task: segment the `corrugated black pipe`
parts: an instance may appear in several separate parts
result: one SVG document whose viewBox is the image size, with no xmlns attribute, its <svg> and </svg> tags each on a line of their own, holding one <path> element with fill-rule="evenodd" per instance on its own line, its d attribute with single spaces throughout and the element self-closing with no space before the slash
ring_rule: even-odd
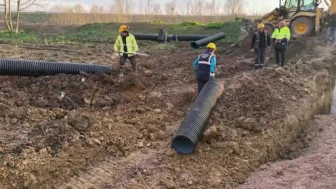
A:
<svg viewBox="0 0 336 189">
<path fill-rule="evenodd" d="M 182 154 L 189 154 L 193 153 L 195 149 L 201 135 L 206 128 L 208 120 L 213 108 L 215 105 L 219 96 L 223 93 L 224 87 L 222 83 L 215 79 L 210 78 L 209 80 L 198 95 L 194 103 L 185 118 L 181 124 L 179 129 L 177 133 L 174 137 L 172 141 L 172 147 L 177 151 Z"/>
<path fill-rule="evenodd" d="M 209 42 L 213 42 L 225 37 L 225 33 L 223 32 L 221 32 L 216 34 L 203 39 L 198 40 L 190 43 L 191 48 L 195 49 L 200 47 L 201 46 L 208 44 Z"/>
<path fill-rule="evenodd" d="M 158 39 L 159 35 L 157 34 L 143 34 L 135 33 L 137 34 L 133 34 L 137 41 L 138 40 L 147 40 L 158 41 Z"/>
<path fill-rule="evenodd" d="M 167 40 L 169 41 L 191 41 L 203 39 L 209 37 L 209 35 L 181 35 L 173 34 L 175 35 L 171 35 L 167 38 L 171 40 Z"/>
<path fill-rule="evenodd" d="M 80 72 L 84 72 L 92 74 L 99 73 L 104 73 L 109 75 L 113 72 L 109 66 L 98 65 L 82 64 L 67 63 L 49 62 L 36 61 L 30 60 L 6 59 L 0 59 L 0 75 L 28 76 L 56 75 L 61 73 L 68 74 L 79 74 Z"/>
</svg>

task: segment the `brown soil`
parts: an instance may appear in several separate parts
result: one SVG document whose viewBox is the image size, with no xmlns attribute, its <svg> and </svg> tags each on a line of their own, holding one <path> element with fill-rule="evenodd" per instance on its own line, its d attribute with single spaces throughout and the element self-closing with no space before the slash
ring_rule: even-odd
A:
<svg viewBox="0 0 336 189">
<path fill-rule="evenodd" d="M 195 154 L 190 156 L 181 156 L 170 148 L 170 142 L 194 99 L 196 94 L 196 83 L 192 68 L 193 59 L 203 50 L 189 50 L 189 43 L 179 42 L 175 47 L 160 50 L 157 44 L 152 42 L 139 42 L 142 51 L 152 54 L 151 58 L 138 57 L 139 74 L 136 79 L 131 73 L 129 64 L 125 76 L 122 80 L 115 75 L 63 75 L 36 77 L 22 77 L 0 76 L 0 180 L 3 188 L 187 188 L 228 188 L 243 183 L 249 174 L 264 163 L 278 158 L 287 151 L 295 135 L 303 129 L 303 122 L 307 120 L 329 101 L 326 94 L 332 84 L 329 71 L 332 67 L 333 49 L 321 47 L 314 37 L 293 42 L 288 53 L 288 65 L 283 68 L 276 68 L 273 63 L 263 70 L 252 70 L 252 57 L 250 53 L 236 49 L 237 54 L 218 53 L 218 70 L 215 77 L 225 82 L 225 91 L 214 111 L 210 119 L 209 128 L 199 145 Z M 114 68 L 118 67 L 118 61 L 112 58 L 112 49 L 110 44 L 56 44 L 25 44 L 14 46 L 4 44 L 0 46 L 0 53 L 3 57 L 65 62 L 80 62 L 110 65 Z M 309 54 L 301 52 L 306 47 L 317 46 Z M 61 98 L 61 92 L 65 92 L 65 97 Z M 298 51 L 296 44 L 301 44 Z"/>
<path fill-rule="evenodd" d="M 335 146 L 336 138 L 336 116 L 326 116 L 318 116 L 307 126 L 307 130 L 305 132 L 305 136 L 299 144 L 302 146 L 300 156 L 293 160 L 280 161 L 270 165 L 264 165 L 260 167 L 258 171 L 251 176 L 244 185 L 237 188 L 242 189 L 253 189 L 282 188 L 300 188 L 319 189 L 323 188 L 326 189 L 330 188 L 331 189 L 336 187 L 336 182 L 334 178 L 336 177 L 336 166 L 334 162 L 336 161 L 336 150 Z"/>
</svg>

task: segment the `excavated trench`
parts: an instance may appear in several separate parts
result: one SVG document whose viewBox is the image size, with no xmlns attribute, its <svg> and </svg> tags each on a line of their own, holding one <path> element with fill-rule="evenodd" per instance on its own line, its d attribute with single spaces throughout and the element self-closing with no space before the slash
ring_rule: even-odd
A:
<svg viewBox="0 0 336 189">
<path fill-rule="evenodd" d="M 130 100 L 129 95 L 133 95 L 132 87 L 126 86 L 122 88 L 106 88 L 106 84 L 111 85 L 111 81 L 102 82 L 100 77 L 90 83 L 82 82 L 85 87 L 77 84 L 75 89 L 83 92 L 83 107 L 90 107 L 94 109 L 84 115 L 83 119 L 70 124 L 79 127 L 84 138 L 74 146 L 70 141 L 67 145 L 78 150 L 70 151 L 68 146 L 53 158 L 44 150 L 45 146 L 37 153 L 32 150 L 28 149 L 22 154 L 21 172 L 27 173 L 28 178 L 23 178 L 25 182 L 37 187 L 72 188 L 101 188 L 105 184 L 111 188 L 226 188 L 237 186 L 245 181 L 247 177 L 261 165 L 268 162 L 276 160 L 287 154 L 293 143 L 315 114 L 329 114 L 332 100 L 332 90 L 335 85 L 336 73 L 334 50 L 323 47 L 316 47 L 312 53 L 307 55 L 300 52 L 296 55 L 290 55 L 291 59 L 289 64 L 284 68 L 268 67 L 262 70 L 230 73 L 228 69 L 223 66 L 227 74 L 218 78 L 224 81 L 224 93 L 217 103 L 212 115 L 209 120 L 209 127 L 193 156 L 182 156 L 170 149 L 169 143 L 181 120 L 181 116 L 166 124 L 172 118 L 165 114 L 165 106 L 159 104 L 168 96 L 163 92 L 155 91 L 141 95 L 149 95 L 146 101 L 138 104 L 134 103 L 124 108 Z M 105 110 L 86 97 L 87 91 L 94 82 L 100 84 L 91 96 L 104 96 L 103 106 L 107 103 L 116 106 L 114 110 L 121 114 L 106 115 Z M 171 101 L 177 106 L 168 113 L 176 112 L 178 105 L 190 103 L 193 96 L 193 91 L 186 90 L 177 97 L 175 91 L 181 88 L 173 88 L 171 92 L 176 100 L 184 98 L 188 100 Z M 97 140 L 89 145 L 93 147 L 84 149 L 86 140 L 92 136 L 87 134 L 92 127 L 98 131 L 91 134 L 96 140 L 101 135 L 109 142 Z M 153 111 L 162 108 L 147 118 L 146 109 L 133 108 L 158 101 L 157 105 L 153 106 Z M 64 123 L 56 123 L 50 126 L 46 123 L 33 132 L 39 136 L 49 128 L 59 128 Z M 100 145 L 101 160 L 89 154 Z M 80 110 L 70 114 L 68 118 L 82 116 Z M 134 109 L 130 117 L 125 113 L 130 106 Z M 50 102 L 57 102 L 58 94 L 50 97 Z M 88 125 L 86 117 L 95 123 L 82 129 L 82 126 Z M 139 124 L 147 120 L 151 127 Z M 64 127 L 64 133 L 68 132 L 73 127 Z M 125 93 L 124 88 L 130 88 L 125 97 L 121 95 Z M 62 112 L 58 112 L 54 117 L 64 116 Z M 309 44 L 302 43 L 304 47 L 317 46 Z M 124 98 L 118 99 L 113 99 L 118 95 Z M 46 134 L 52 139 L 56 135 Z M 60 139 L 60 146 L 66 146 Z M 50 164 L 56 170 L 50 171 Z M 73 80 L 81 80 L 73 75 Z M 96 114 L 95 119 L 89 114 Z M 122 117 L 129 120 L 123 122 Z M 123 149 L 122 155 L 117 153 Z M 100 130 L 105 126 L 107 130 Z M 44 139 L 40 137 L 37 142 Z M 66 85 L 64 80 L 61 85 Z"/>
</svg>

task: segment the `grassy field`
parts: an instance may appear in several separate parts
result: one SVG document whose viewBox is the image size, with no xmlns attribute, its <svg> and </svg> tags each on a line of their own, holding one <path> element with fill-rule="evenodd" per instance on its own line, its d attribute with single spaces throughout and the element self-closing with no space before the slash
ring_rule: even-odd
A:
<svg viewBox="0 0 336 189">
<path fill-rule="evenodd" d="M 118 28 L 121 23 L 97 23 L 87 24 L 80 26 L 75 26 L 66 30 L 60 34 L 56 34 L 50 33 L 46 34 L 43 29 L 38 30 L 36 24 L 32 24 L 30 29 L 26 29 L 25 24 L 22 25 L 21 30 L 18 34 L 16 34 L 5 31 L 0 32 L 0 41 L 8 43 L 68 43 L 79 42 L 102 43 L 113 43 L 118 33 Z M 214 22 L 206 24 L 202 24 L 198 22 L 186 22 L 179 24 L 151 23 L 139 22 L 129 23 L 131 33 L 158 34 L 159 30 L 163 29 L 167 30 L 168 34 L 174 34 L 183 35 L 187 34 L 200 35 L 212 35 L 222 31 L 226 33 L 226 38 L 220 41 L 227 42 L 232 42 L 237 43 L 240 35 L 240 29 L 242 22 L 238 20 L 236 21 L 223 23 L 219 22 Z"/>
</svg>

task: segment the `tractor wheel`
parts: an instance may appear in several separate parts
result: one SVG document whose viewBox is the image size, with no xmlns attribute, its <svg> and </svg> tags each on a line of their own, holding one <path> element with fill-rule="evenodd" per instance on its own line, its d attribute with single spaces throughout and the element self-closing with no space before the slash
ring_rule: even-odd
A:
<svg viewBox="0 0 336 189">
<path fill-rule="evenodd" d="M 291 33 L 295 35 L 309 35 L 313 33 L 314 29 L 314 23 L 312 19 L 308 17 L 300 17 L 293 20 L 290 25 Z"/>
<path fill-rule="evenodd" d="M 270 34 L 268 35 L 272 35 L 274 30 L 274 25 L 270 23 L 265 23 L 265 31 L 266 31 Z"/>
</svg>

